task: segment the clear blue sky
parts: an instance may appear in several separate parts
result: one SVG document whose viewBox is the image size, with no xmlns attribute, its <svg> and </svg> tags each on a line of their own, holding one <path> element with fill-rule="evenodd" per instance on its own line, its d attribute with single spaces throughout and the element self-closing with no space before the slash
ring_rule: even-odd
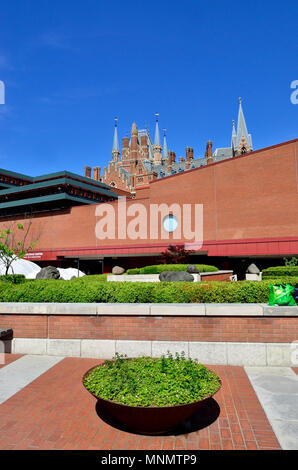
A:
<svg viewBox="0 0 298 470">
<path fill-rule="evenodd" d="M 212 139 L 215 147 L 230 146 L 232 119 L 237 119 L 238 97 L 241 96 L 248 129 L 252 136 L 255 149 L 297 138 L 298 105 L 293 105 L 290 100 L 290 82 L 298 80 L 297 27 L 298 8 L 297 1 L 246 0 L 247 2 L 210 0 L 152 0 L 148 2 L 133 0 L 123 1 L 79 0 L 12 0 L 1 2 L 0 21 L 0 79 L 6 84 L 6 105 L 0 105 L 0 167 L 33 175 L 64 170 L 82 173 L 84 165 L 105 167 L 111 157 L 114 117 L 119 117 L 119 138 L 129 132 L 133 121 L 142 129 L 147 121 L 152 134 L 154 127 L 154 112 L 160 112 L 160 128 L 167 127 L 168 150 L 175 150 L 177 157 L 185 155 L 185 146 L 193 146 L 196 157 L 204 155 L 206 140 Z"/>
</svg>

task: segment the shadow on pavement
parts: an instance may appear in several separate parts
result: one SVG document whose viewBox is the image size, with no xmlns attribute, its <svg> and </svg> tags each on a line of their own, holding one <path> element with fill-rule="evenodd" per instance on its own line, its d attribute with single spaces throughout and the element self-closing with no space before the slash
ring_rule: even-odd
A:
<svg viewBox="0 0 298 470">
<path fill-rule="evenodd" d="M 211 398 L 205 402 L 207 403 L 202 404 L 198 411 L 189 418 L 179 425 L 174 429 L 166 433 L 157 434 L 160 436 L 182 435 L 194 432 L 207 427 L 211 425 L 218 417 L 220 413 L 220 408 L 217 402 L 212 398 Z M 109 425 L 114 427 L 120 430 L 125 432 L 129 432 L 135 434 L 141 434 L 132 431 L 121 423 L 117 421 L 112 417 L 102 410 L 98 402 L 97 402 L 95 407 L 97 415 L 105 422 Z"/>
</svg>

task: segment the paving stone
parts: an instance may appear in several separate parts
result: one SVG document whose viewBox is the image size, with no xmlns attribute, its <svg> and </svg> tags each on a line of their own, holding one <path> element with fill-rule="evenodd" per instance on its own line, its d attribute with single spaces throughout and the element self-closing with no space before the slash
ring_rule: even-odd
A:
<svg viewBox="0 0 298 470">
<path fill-rule="evenodd" d="M 280 447 L 266 416 L 243 367 L 233 366 L 213 365 L 212 369 L 222 378 L 222 388 L 206 406 L 201 408 L 199 413 L 186 422 L 173 434 L 155 437 L 143 436 L 117 429 L 101 419 L 95 409 L 96 400 L 82 387 L 82 377 L 86 371 L 100 362 L 98 358 L 91 359 L 67 357 L 36 378 L 0 406 L 1 422 L 0 449 L 10 448 L 25 449 L 49 449 L 60 448 L 73 450 L 86 448 L 95 450 L 107 448 L 117 450 L 128 449 L 169 449 L 176 450 L 199 449 L 251 448 L 258 449 L 266 445 L 276 449 Z M 257 426 L 258 432 L 251 433 L 250 440 L 243 440 L 245 430 L 251 431 Z M 0 381 L 0 390 L 4 382 Z M 245 400 L 236 399 L 245 396 Z M 238 427 L 232 428 L 236 422 Z M 227 437 L 221 438 L 222 433 Z M 39 432 L 34 434 L 34 429 Z"/>
</svg>

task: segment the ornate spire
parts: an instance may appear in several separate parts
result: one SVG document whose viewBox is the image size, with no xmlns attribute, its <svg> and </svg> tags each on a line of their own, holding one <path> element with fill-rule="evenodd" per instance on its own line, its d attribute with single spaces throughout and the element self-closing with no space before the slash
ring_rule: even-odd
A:
<svg viewBox="0 0 298 470">
<path fill-rule="evenodd" d="M 237 138 L 235 127 L 235 122 L 233 119 L 232 124 L 232 132 L 231 145 L 232 149 L 235 149 L 236 147 L 236 136 Z"/>
<path fill-rule="evenodd" d="M 113 159 L 114 161 L 119 159 L 119 155 L 120 155 L 118 138 L 117 125 L 118 118 L 115 118 L 115 122 L 114 135 L 112 153 Z"/>
<path fill-rule="evenodd" d="M 245 120 L 242 108 L 242 100 L 240 96 L 239 101 L 238 121 L 237 126 L 236 145 L 236 147 L 238 147 L 240 143 L 242 138 L 245 138 L 245 142 L 246 141 L 248 145 L 250 142 L 247 129 Z"/>
<path fill-rule="evenodd" d="M 118 132 L 117 134 L 117 123 L 118 119 L 117 117 L 113 120 L 115 120 L 114 137 L 113 142 L 113 146 L 112 150 L 114 151 L 115 150 L 119 151 Z"/>
<path fill-rule="evenodd" d="M 168 159 L 168 153 L 167 144 L 166 133 L 166 129 L 163 129 L 164 134 L 163 145 L 163 157 L 164 159 Z"/>
<path fill-rule="evenodd" d="M 160 141 L 160 136 L 159 132 L 158 119 L 159 113 L 155 113 L 156 119 L 155 136 L 154 142 L 154 146 L 161 146 Z"/>
<path fill-rule="evenodd" d="M 156 121 L 155 136 L 153 149 L 154 153 L 154 161 L 156 164 L 160 164 L 162 159 L 161 154 L 162 148 L 160 142 L 160 138 L 158 122 L 158 118 L 159 114 L 157 113 L 155 114 L 156 118 Z"/>
<path fill-rule="evenodd" d="M 242 100 L 243 99 L 239 98 L 239 108 L 238 115 L 237 132 L 236 136 L 232 137 L 233 143 L 234 143 L 234 147 L 232 147 L 236 150 L 237 154 L 242 153 L 244 153 L 252 151 L 252 143 L 251 136 L 247 131 L 246 123 L 245 120 L 242 108 Z"/>
<path fill-rule="evenodd" d="M 135 122 L 133 122 L 131 130 L 131 134 L 134 135 L 134 134 L 138 134 L 138 130 L 137 126 Z"/>
</svg>

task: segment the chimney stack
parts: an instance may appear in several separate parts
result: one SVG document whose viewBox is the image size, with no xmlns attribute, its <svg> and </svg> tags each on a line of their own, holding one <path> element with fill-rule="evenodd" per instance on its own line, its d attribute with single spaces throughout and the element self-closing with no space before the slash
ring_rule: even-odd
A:
<svg viewBox="0 0 298 470">
<path fill-rule="evenodd" d="M 168 162 L 170 166 L 172 164 L 175 163 L 175 159 L 176 157 L 175 152 L 169 150 L 168 153 Z"/>
<path fill-rule="evenodd" d="M 205 158 L 207 158 L 207 164 L 213 163 L 212 146 L 212 141 L 208 141 L 206 147 Z"/>
<path fill-rule="evenodd" d="M 191 162 L 193 159 L 193 152 L 194 154 L 193 148 L 190 147 L 186 147 L 186 160 L 187 162 Z"/>
<path fill-rule="evenodd" d="M 91 168 L 92 167 L 88 166 L 83 167 L 85 168 L 85 177 L 87 178 L 91 178 Z"/>
<path fill-rule="evenodd" d="M 97 181 L 100 181 L 100 167 L 94 167 L 93 170 L 93 179 Z"/>
</svg>

